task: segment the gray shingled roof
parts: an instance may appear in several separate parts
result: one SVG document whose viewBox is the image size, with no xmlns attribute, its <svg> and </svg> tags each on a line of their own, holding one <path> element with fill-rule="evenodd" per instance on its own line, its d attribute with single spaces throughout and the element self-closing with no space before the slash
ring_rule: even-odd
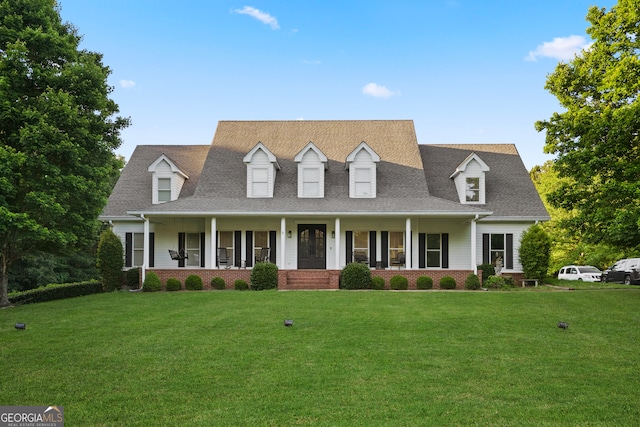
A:
<svg viewBox="0 0 640 427">
<path fill-rule="evenodd" d="M 220 121 L 211 146 L 139 146 L 127 164 L 103 214 L 104 217 L 125 216 L 127 212 L 155 214 L 201 214 L 216 215 L 253 214 L 278 215 L 297 212 L 318 215 L 340 213 L 462 215 L 484 214 L 496 210 L 503 216 L 548 216 L 513 145 L 478 146 L 418 146 L 412 120 L 359 120 L 355 121 Z M 345 168 L 345 159 L 364 140 L 381 158 L 377 174 L 377 197 L 372 199 L 349 199 L 348 172 Z M 474 150 L 491 168 L 487 180 L 487 206 L 464 205 L 459 203 L 453 182 L 449 177 L 460 163 Z M 281 168 L 277 173 L 273 198 L 246 198 L 246 166 L 242 159 L 258 142 L 262 142 L 277 158 Z M 325 174 L 325 197 L 320 199 L 297 198 L 297 164 L 292 160 L 311 140 L 328 158 L 328 169 Z M 151 205 L 151 175 L 146 168 L 162 154 L 168 155 L 189 177 L 178 200 L 157 205 Z"/>
</svg>

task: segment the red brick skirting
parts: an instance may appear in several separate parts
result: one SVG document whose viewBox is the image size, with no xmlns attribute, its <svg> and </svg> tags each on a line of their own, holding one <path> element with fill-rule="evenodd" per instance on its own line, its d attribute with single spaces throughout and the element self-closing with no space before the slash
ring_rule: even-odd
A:
<svg viewBox="0 0 640 427">
<path fill-rule="evenodd" d="M 310 290 L 339 289 L 339 282 L 340 270 L 278 270 L 278 290 Z M 158 275 L 161 281 L 163 291 L 168 278 L 175 278 L 181 281 L 184 290 L 184 281 L 190 274 L 198 275 L 203 281 L 204 289 L 211 289 L 211 278 L 220 277 L 225 281 L 226 289 L 234 289 L 234 282 L 239 279 L 243 280 L 250 284 L 251 269 L 150 269 L 146 272 L 151 271 Z M 433 289 L 439 289 L 439 283 L 443 276 L 453 277 L 457 284 L 456 289 L 464 289 L 464 284 L 466 277 L 473 272 L 469 270 L 422 270 L 387 269 L 383 270 L 371 270 L 372 277 L 382 277 L 385 281 L 385 288 L 389 290 L 389 282 L 392 277 L 398 275 L 407 277 L 410 290 L 415 290 L 418 277 L 423 276 L 431 277 L 433 281 Z M 516 284 L 520 283 L 523 274 L 511 274 Z M 481 271 L 479 275 L 481 279 Z"/>
</svg>

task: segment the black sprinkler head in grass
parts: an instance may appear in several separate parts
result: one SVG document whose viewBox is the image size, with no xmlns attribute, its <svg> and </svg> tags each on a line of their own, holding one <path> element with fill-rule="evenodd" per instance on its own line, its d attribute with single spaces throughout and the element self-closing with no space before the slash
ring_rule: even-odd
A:
<svg viewBox="0 0 640 427">
<path fill-rule="evenodd" d="M 558 324 L 558 328 L 564 329 L 564 330 L 568 329 L 569 325 L 569 323 L 565 322 L 559 322 Z"/>
<path fill-rule="evenodd" d="M 26 324 L 24 323 L 16 323 L 15 326 L 16 329 L 26 329 Z"/>
</svg>

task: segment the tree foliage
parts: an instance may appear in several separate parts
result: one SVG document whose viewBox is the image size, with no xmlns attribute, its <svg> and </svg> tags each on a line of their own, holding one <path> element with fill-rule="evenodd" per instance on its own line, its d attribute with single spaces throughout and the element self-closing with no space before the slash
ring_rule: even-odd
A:
<svg viewBox="0 0 640 427">
<path fill-rule="evenodd" d="M 528 228 L 523 234 L 521 238 L 519 252 L 520 261 L 522 265 L 524 275 L 526 279 L 537 279 L 542 280 L 546 277 L 549 266 L 551 246 L 551 241 L 548 235 L 540 225 L 536 224 Z"/>
<path fill-rule="evenodd" d="M 592 46 L 567 63 L 560 63 L 548 78 L 545 88 L 557 98 L 566 111 L 552 114 L 551 119 L 537 122 L 536 129 L 546 131 L 545 151 L 557 155 L 555 168 L 561 178 L 569 178 L 548 195 L 552 206 L 560 207 L 572 212 L 571 216 L 562 220 L 564 226 L 575 231 L 586 241 L 592 243 L 606 243 L 622 248 L 635 248 L 640 240 L 640 139 L 640 101 L 638 97 L 640 90 L 640 8 L 637 0 L 621 0 L 609 11 L 595 7 L 589 9 L 587 19 L 591 25 L 587 30 L 593 41 Z"/>
<path fill-rule="evenodd" d="M 72 24 L 62 23 L 56 0 L 0 0 L 0 278 L 2 283 L 0 306 L 8 305 L 7 292 L 8 279 L 7 271 L 12 263 L 35 251 L 56 251 L 62 248 L 87 246 L 95 241 L 99 228 L 97 217 L 103 208 L 121 162 L 114 156 L 114 151 L 120 144 L 120 130 L 128 125 L 128 120 L 115 116 L 119 107 L 108 97 L 112 89 L 106 82 L 110 69 L 102 64 L 102 56 L 97 53 L 79 49 L 80 37 Z"/>
</svg>

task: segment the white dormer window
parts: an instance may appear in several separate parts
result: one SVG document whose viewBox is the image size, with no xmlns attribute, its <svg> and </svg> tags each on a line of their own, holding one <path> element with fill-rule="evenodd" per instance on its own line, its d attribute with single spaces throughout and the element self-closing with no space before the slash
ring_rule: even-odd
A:
<svg viewBox="0 0 640 427">
<path fill-rule="evenodd" d="M 349 171 L 349 192 L 351 198 L 375 198 L 377 185 L 376 174 L 377 169 L 376 165 L 381 159 L 365 142 L 361 142 L 355 150 L 350 153 L 346 160 L 346 167 Z"/>
<path fill-rule="evenodd" d="M 274 190 L 276 172 L 280 167 L 275 156 L 260 142 L 242 159 L 247 166 L 247 198 L 272 198 Z"/>
<path fill-rule="evenodd" d="M 449 177 L 454 179 L 460 202 L 466 204 L 486 204 L 485 177 L 485 173 L 489 171 L 489 168 L 476 153 L 472 153 L 457 167 L 455 172 Z"/>
<path fill-rule="evenodd" d="M 152 204 L 158 204 L 176 200 L 179 196 L 180 192 L 184 183 L 189 177 L 180 170 L 176 164 L 166 155 L 163 154 L 148 167 L 148 172 L 152 173 Z"/>
<path fill-rule="evenodd" d="M 298 165 L 298 197 L 303 198 L 320 198 L 324 197 L 324 173 L 327 168 L 328 159 L 311 141 L 295 156 L 294 160 Z"/>
</svg>

